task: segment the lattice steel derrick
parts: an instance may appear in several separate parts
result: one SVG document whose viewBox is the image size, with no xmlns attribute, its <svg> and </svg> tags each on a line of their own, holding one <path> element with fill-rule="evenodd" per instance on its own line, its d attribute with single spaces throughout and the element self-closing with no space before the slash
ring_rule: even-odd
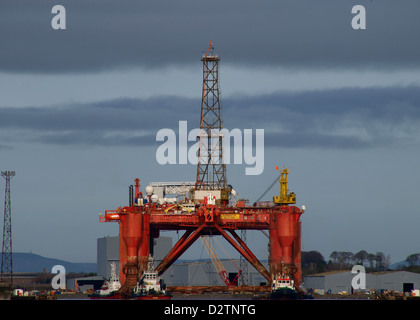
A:
<svg viewBox="0 0 420 320">
<path fill-rule="evenodd" d="M 202 103 L 200 125 L 201 132 L 200 137 L 199 159 L 197 167 L 197 189 L 224 189 L 227 187 L 226 176 L 226 167 L 223 161 L 223 153 L 222 136 L 220 133 L 222 126 L 219 83 L 218 79 L 219 75 L 218 67 L 219 57 L 213 54 L 213 48 L 211 42 L 209 48 L 206 54 L 202 59 L 203 63 L 203 82 Z"/>
<path fill-rule="evenodd" d="M 15 171 L 2 171 L 1 174 L 6 180 L 5 196 L 4 213 L 3 236 L 2 256 L 1 271 L 1 282 L 7 282 L 11 284 L 13 283 L 13 269 L 12 246 L 12 238 L 11 215 L 11 205 L 10 186 L 10 182 L 11 178 L 15 175 Z"/>
</svg>

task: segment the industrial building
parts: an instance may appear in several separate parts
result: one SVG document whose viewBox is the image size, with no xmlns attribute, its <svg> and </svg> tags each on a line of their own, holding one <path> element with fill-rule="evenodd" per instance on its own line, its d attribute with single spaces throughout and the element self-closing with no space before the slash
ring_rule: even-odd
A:
<svg viewBox="0 0 420 320">
<path fill-rule="evenodd" d="M 197 261 L 181 261 L 174 264 L 164 273 L 162 277 L 166 285 L 171 286 L 221 286 L 225 285 L 222 279 L 219 275 L 212 261 L 207 259 Z M 104 277 L 108 279 L 110 276 L 110 267 L 111 263 L 119 264 L 119 236 L 113 237 L 106 237 L 97 239 L 97 273 L 98 277 Z M 172 237 L 160 237 L 155 240 L 154 251 L 155 265 L 158 265 L 172 248 Z M 248 272 L 246 275 L 248 285 L 259 285 L 267 281 L 252 265 L 248 264 Z M 237 275 L 240 264 L 239 258 L 230 260 L 221 260 L 230 280 L 234 279 Z M 267 261 L 262 261 L 264 266 L 268 267 Z"/>
<path fill-rule="evenodd" d="M 74 291 L 82 292 L 90 289 L 97 290 L 102 286 L 104 279 L 109 279 L 111 276 L 111 264 L 115 264 L 118 271 L 119 266 L 119 237 L 117 236 L 112 237 L 109 236 L 97 239 L 97 276 L 80 278 L 78 279 L 69 279 L 67 282 L 67 288 Z M 155 242 L 154 250 L 155 256 L 155 263 L 159 263 L 170 249 L 172 248 L 172 237 L 160 237 L 154 240 Z"/>
<path fill-rule="evenodd" d="M 173 265 L 171 270 L 164 278 L 166 283 L 171 286 L 224 286 L 226 285 L 218 273 L 212 261 L 208 260 L 203 261 L 176 263 Z M 262 284 L 266 284 L 266 279 L 250 265 L 248 267 L 247 280 L 247 284 L 253 286 L 258 286 Z M 238 274 L 239 259 L 235 259 L 233 260 L 222 260 L 223 265 L 227 272 L 231 284 Z M 267 263 L 262 261 L 263 265 L 267 267 Z"/>
<path fill-rule="evenodd" d="M 119 236 L 109 237 L 110 236 L 97 239 L 97 275 L 102 276 L 109 279 L 111 270 L 111 264 L 116 262 L 118 271 L 119 257 Z M 155 263 L 160 263 L 165 256 L 168 251 L 172 248 L 172 237 L 160 237 L 155 239 L 154 240 L 154 255 Z"/>
<path fill-rule="evenodd" d="M 420 289 L 420 274 L 404 271 L 384 271 L 386 272 L 366 273 L 366 290 L 387 290 L 399 292 L 410 292 L 414 289 Z M 352 293 L 352 279 L 356 276 L 349 271 L 335 271 L 312 275 L 304 276 L 304 285 L 306 289 L 312 289 L 316 292 L 326 293 L 329 292 L 334 294 L 344 292 L 348 294 Z"/>
</svg>

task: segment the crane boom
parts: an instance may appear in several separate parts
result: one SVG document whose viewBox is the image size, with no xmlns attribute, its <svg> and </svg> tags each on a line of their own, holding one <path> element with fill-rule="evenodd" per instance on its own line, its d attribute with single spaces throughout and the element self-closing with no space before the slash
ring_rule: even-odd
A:
<svg viewBox="0 0 420 320">
<path fill-rule="evenodd" d="M 219 275 L 227 286 L 230 286 L 231 284 L 229 280 L 228 275 L 216 252 L 214 247 L 209 238 L 211 238 L 208 236 L 201 236 L 200 238 L 205 248 L 215 267 Z"/>
</svg>

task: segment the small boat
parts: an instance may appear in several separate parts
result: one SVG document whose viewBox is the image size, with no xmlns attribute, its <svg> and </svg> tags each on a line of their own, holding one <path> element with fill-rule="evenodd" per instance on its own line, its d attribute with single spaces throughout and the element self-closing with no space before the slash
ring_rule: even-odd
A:
<svg viewBox="0 0 420 320">
<path fill-rule="evenodd" d="M 105 280 L 104 284 L 102 285 L 101 289 L 95 291 L 93 294 L 89 295 L 90 300 L 91 299 L 122 299 L 122 297 L 118 291 L 121 287 L 121 285 L 118 276 L 117 276 L 115 263 L 111 263 L 111 276 L 109 280 Z"/>
<path fill-rule="evenodd" d="M 294 285 L 294 281 L 287 275 L 281 275 L 273 281 L 272 286 L 272 291 L 269 297 L 269 299 L 274 300 L 296 300 L 300 298 L 300 297 L 297 291 L 295 290 Z"/>
<path fill-rule="evenodd" d="M 133 299 L 138 300 L 168 300 L 172 298 L 172 295 L 168 292 L 167 292 L 163 281 L 155 270 L 154 267 L 154 261 L 153 257 L 149 256 L 148 266 L 148 270 L 144 272 L 142 276 L 139 280 L 136 286 L 133 290 Z"/>
</svg>

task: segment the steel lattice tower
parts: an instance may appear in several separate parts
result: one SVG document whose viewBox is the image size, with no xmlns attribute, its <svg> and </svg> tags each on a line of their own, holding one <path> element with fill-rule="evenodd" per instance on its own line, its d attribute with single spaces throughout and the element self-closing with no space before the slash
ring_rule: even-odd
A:
<svg viewBox="0 0 420 320">
<path fill-rule="evenodd" d="M 12 250 L 12 239 L 11 216 L 11 211 L 10 182 L 11 178 L 15 175 L 15 171 L 2 171 L 1 174 L 6 180 L 5 197 L 4 214 L 3 237 L 2 257 L 1 272 L 1 282 L 7 282 L 7 278 L 10 284 L 14 283 L 13 282 L 13 273 Z"/>
<path fill-rule="evenodd" d="M 218 77 L 219 69 L 218 65 L 219 57 L 213 53 L 213 47 L 211 41 L 207 53 L 202 57 L 203 65 L 203 83 L 202 102 L 200 126 L 201 132 L 199 136 L 200 142 L 200 147 L 198 153 L 198 157 L 196 187 L 197 190 L 222 190 L 227 188 L 226 173 L 226 167 L 223 161 L 222 135 L 220 133 L 222 126 L 220 99 L 219 97 L 220 93 Z"/>
</svg>

